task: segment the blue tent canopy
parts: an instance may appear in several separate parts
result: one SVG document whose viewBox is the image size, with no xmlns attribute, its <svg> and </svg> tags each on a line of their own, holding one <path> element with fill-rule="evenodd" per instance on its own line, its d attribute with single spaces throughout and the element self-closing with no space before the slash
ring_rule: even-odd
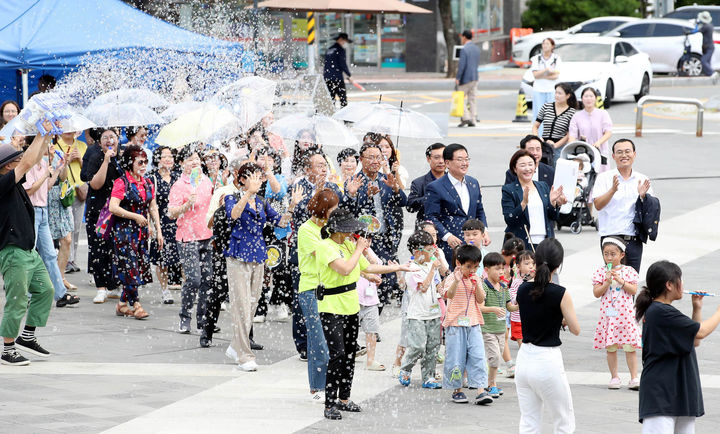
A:
<svg viewBox="0 0 720 434">
<path fill-rule="evenodd" d="M 236 51 L 239 57 L 242 51 L 239 44 L 197 34 L 151 16 L 118 0 L 1 0 L 0 5 L 0 100 L 17 98 L 19 89 L 19 70 L 34 70 L 35 81 L 42 73 L 54 72 L 56 76 L 78 67 L 84 56 L 96 54 L 119 54 L 131 50 L 162 50 L 176 52 L 180 55 L 207 57 L 226 56 Z"/>
</svg>

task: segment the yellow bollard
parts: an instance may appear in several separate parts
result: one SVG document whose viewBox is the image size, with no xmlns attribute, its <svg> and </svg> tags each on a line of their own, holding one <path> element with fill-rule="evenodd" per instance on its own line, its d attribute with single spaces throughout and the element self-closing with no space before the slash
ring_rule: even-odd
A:
<svg viewBox="0 0 720 434">
<path fill-rule="evenodd" d="M 511 122 L 530 122 L 530 119 L 528 117 L 528 110 L 526 98 L 525 94 L 522 88 L 521 88 L 518 93 L 517 103 L 516 108 L 516 114 L 515 119 Z"/>
<path fill-rule="evenodd" d="M 604 100 L 602 96 L 600 95 L 598 95 L 596 99 L 596 108 L 603 109 L 604 109 Z"/>
</svg>

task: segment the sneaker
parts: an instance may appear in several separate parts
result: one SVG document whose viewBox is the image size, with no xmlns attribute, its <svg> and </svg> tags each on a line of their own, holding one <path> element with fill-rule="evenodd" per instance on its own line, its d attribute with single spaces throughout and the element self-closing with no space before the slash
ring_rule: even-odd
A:
<svg viewBox="0 0 720 434">
<path fill-rule="evenodd" d="M 255 315 L 252 322 L 255 323 L 264 323 L 266 318 L 265 319 L 265 315 Z"/>
<path fill-rule="evenodd" d="M 437 353 L 436 360 L 436 364 L 444 364 L 445 358 L 445 356 L 444 351 L 440 351 Z"/>
<path fill-rule="evenodd" d="M 70 262 L 67 263 L 65 270 L 65 274 L 70 274 L 76 272 L 74 268 Z"/>
<path fill-rule="evenodd" d="M 456 392 L 452 394 L 452 401 L 455 403 L 468 403 L 468 399 L 466 395 L 461 391 L 460 392 Z"/>
<path fill-rule="evenodd" d="M 316 391 L 316 392 L 310 394 L 310 401 L 314 403 L 320 404 L 324 404 L 325 402 L 325 395 L 323 391 Z"/>
<path fill-rule="evenodd" d="M 255 342 L 255 341 L 251 339 L 250 342 L 251 350 L 260 351 L 260 350 L 264 350 L 264 346 Z"/>
<path fill-rule="evenodd" d="M 277 321 L 284 322 L 282 321 L 287 321 L 289 317 L 289 313 L 287 308 L 285 305 L 281 305 L 276 308 L 274 320 Z"/>
<path fill-rule="evenodd" d="M 0 363 L 5 365 L 18 366 L 30 365 L 30 360 L 19 354 L 15 348 L 6 352 L 4 350 L 0 359 Z"/>
<path fill-rule="evenodd" d="M 396 378 L 397 378 L 400 372 L 400 366 L 395 365 L 393 364 L 391 368 L 390 373 L 391 377 Z"/>
<path fill-rule="evenodd" d="M 226 350 L 225 355 L 236 363 L 238 363 L 238 355 L 236 351 L 231 347 L 233 346 L 228 346 Z"/>
<path fill-rule="evenodd" d="M 212 340 L 209 338 L 203 333 L 200 337 L 199 342 L 200 346 L 203 348 L 208 348 L 212 346 Z"/>
<path fill-rule="evenodd" d="M 512 364 L 508 366 L 507 373 L 507 378 L 514 378 L 515 376 L 515 366 L 516 365 Z"/>
<path fill-rule="evenodd" d="M 222 311 L 226 311 L 227 310 L 227 306 L 226 302 L 221 302 L 220 310 Z"/>
<path fill-rule="evenodd" d="M 65 293 L 61 298 L 56 301 L 56 306 L 59 308 L 64 307 L 68 305 L 73 305 L 79 303 L 80 299 L 77 296 L 69 294 L 70 293 Z"/>
<path fill-rule="evenodd" d="M 26 340 L 21 337 L 19 337 L 15 342 L 16 347 L 20 350 L 41 357 L 46 358 L 51 356 L 50 352 L 41 347 L 35 338 L 31 340 Z"/>
<path fill-rule="evenodd" d="M 442 385 L 433 378 L 429 378 L 422 384 L 422 388 L 429 389 L 441 389 Z"/>
<path fill-rule="evenodd" d="M 493 398 L 485 391 L 482 392 L 476 396 L 475 400 L 475 404 L 478 405 L 487 405 L 493 403 Z"/>
<path fill-rule="evenodd" d="M 72 266 L 73 273 L 74 272 L 80 272 L 81 270 L 76 264 L 74 261 L 70 261 L 68 264 Z"/>
<path fill-rule="evenodd" d="M 118 299 L 121 297 L 122 291 L 119 289 L 115 289 L 107 292 L 107 298 L 112 299 Z"/>
<path fill-rule="evenodd" d="M 253 372 L 257 371 L 258 367 L 257 363 L 253 360 L 238 365 L 238 369 L 239 369 L 245 372 Z"/>
<path fill-rule="evenodd" d="M 620 378 L 616 377 L 614 379 L 613 377 L 608 385 L 608 389 L 615 390 L 620 389 L 621 387 L 621 382 Z"/>
<path fill-rule="evenodd" d="M 178 332 L 182 334 L 190 334 L 191 332 L 191 320 L 190 318 L 184 319 L 186 318 L 181 318 L 180 321 L 179 325 Z"/>
<path fill-rule="evenodd" d="M 107 290 L 103 289 L 99 289 L 96 295 L 93 300 L 93 303 L 98 304 L 104 303 L 106 301 L 107 297 Z"/>
<path fill-rule="evenodd" d="M 300 353 L 299 356 L 299 360 L 303 362 L 307 362 L 308 360 L 308 358 L 307 353 Z"/>
<path fill-rule="evenodd" d="M 410 385 L 411 382 L 410 375 L 411 374 L 406 371 L 400 370 L 399 374 L 398 375 L 398 380 L 401 385 L 406 387 Z M 424 388 L 424 383 L 423 386 Z"/>
<path fill-rule="evenodd" d="M 491 398 L 495 399 L 499 398 L 501 394 L 500 390 L 501 389 L 496 386 L 491 386 L 493 387 L 487 388 L 484 390 L 489 394 Z"/>
<path fill-rule="evenodd" d="M 334 406 L 330 407 L 326 407 L 324 411 L 324 416 L 326 419 L 333 420 L 340 420 L 342 419 L 342 415 L 338 409 Z"/>
<path fill-rule="evenodd" d="M 634 378 L 633 380 L 632 378 L 628 384 L 628 388 L 631 390 L 635 390 L 635 391 L 639 390 L 640 386 L 640 382 L 638 378 Z"/>
<path fill-rule="evenodd" d="M 367 354 L 367 348 L 363 346 L 357 346 L 356 344 L 356 349 L 355 358 L 358 358 L 363 356 Z"/>
<path fill-rule="evenodd" d="M 162 291 L 162 300 L 163 304 L 173 304 L 174 300 L 170 291 L 171 290 L 166 289 Z"/>
<path fill-rule="evenodd" d="M 336 408 L 341 411 L 352 412 L 362 412 L 361 407 L 352 401 L 348 400 L 345 404 L 341 401 L 339 399 L 336 403 Z"/>
</svg>

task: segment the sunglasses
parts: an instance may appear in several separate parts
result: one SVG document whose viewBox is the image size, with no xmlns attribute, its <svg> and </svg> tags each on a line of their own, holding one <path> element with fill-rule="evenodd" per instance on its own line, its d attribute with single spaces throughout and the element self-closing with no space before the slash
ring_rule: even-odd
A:
<svg viewBox="0 0 720 434">
<path fill-rule="evenodd" d="M 137 160 L 138 165 L 142 166 L 146 166 L 148 164 L 148 160 Z"/>
</svg>

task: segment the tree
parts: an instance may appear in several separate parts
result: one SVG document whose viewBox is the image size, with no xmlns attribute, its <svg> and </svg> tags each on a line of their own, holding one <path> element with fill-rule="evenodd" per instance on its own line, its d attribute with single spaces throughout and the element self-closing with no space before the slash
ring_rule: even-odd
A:
<svg viewBox="0 0 720 434">
<path fill-rule="evenodd" d="M 457 30 L 455 29 L 452 17 L 451 0 L 439 0 L 438 5 L 441 17 L 444 38 L 446 46 L 447 56 L 447 64 L 448 66 L 446 76 L 447 78 L 455 77 L 457 70 L 457 65 L 455 61 L 453 61 L 454 47 L 455 45 L 459 44 L 459 36 Z"/>
<path fill-rule="evenodd" d="M 594 17 L 615 15 L 624 16 L 640 16 L 641 0 L 578 0 L 574 1 L 560 0 L 528 0 L 527 9 L 522 16 L 522 27 L 532 27 L 535 31 L 554 30 L 562 30 Z"/>
</svg>

